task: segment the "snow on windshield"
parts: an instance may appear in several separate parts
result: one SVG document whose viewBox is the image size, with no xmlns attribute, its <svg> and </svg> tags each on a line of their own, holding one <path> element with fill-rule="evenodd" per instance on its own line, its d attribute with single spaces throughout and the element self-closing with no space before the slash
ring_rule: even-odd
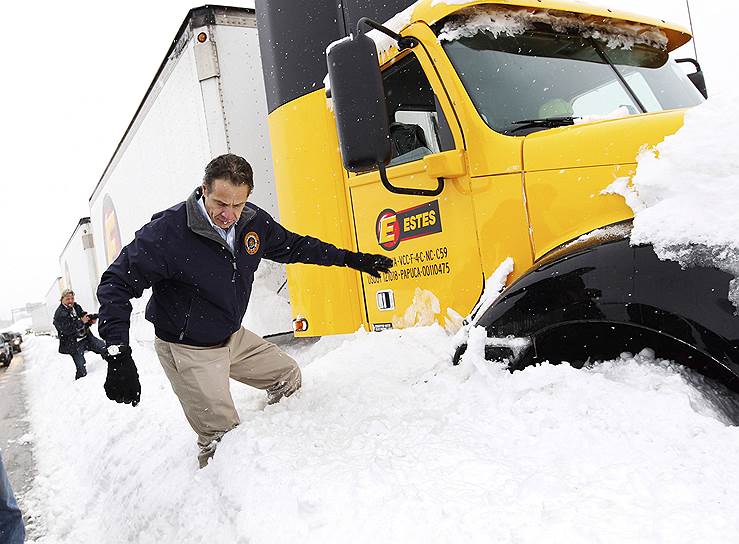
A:
<svg viewBox="0 0 739 544">
<path fill-rule="evenodd" d="M 706 103 L 687 111 L 683 128 L 653 149 L 644 149 L 638 159 L 638 168 L 633 180 L 619 179 L 606 190 L 622 195 L 635 214 L 634 225 L 631 237 L 631 245 L 652 244 L 659 258 L 677 261 L 684 266 L 714 266 L 734 275 L 735 279 L 731 284 L 730 299 L 739 310 L 739 156 L 733 143 L 739 141 L 739 106 L 733 96 L 725 93 L 710 98 Z"/>
<path fill-rule="evenodd" d="M 642 44 L 662 49 L 666 48 L 668 41 L 667 36 L 658 28 L 641 24 L 614 20 L 602 23 L 596 23 L 583 16 L 551 10 L 512 9 L 493 7 L 473 7 L 462 10 L 453 16 L 443 27 L 438 37 L 440 41 L 451 41 L 466 37 L 471 37 L 481 31 L 489 31 L 496 37 L 500 35 L 515 36 L 532 29 L 536 23 L 544 23 L 549 25 L 557 32 L 577 31 L 586 38 L 593 38 L 603 42 L 610 48 L 630 49 L 636 44 Z"/>
</svg>

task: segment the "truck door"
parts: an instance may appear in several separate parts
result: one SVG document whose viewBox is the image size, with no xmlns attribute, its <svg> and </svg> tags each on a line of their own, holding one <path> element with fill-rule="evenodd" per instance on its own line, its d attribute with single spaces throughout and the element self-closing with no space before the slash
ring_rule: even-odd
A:
<svg viewBox="0 0 739 544">
<path fill-rule="evenodd" d="M 427 55 L 420 46 L 384 66 L 383 79 L 390 123 L 393 157 L 387 169 L 388 178 L 394 187 L 434 190 L 442 180 L 445 188 L 435 197 L 398 194 L 384 187 L 376 170 L 351 176 L 348 180 L 357 244 L 360 251 L 385 254 L 395 262 L 392 272 L 378 279 L 361 274 L 366 319 L 372 330 L 399 328 L 438 321 L 443 324 L 458 313 L 466 313 L 480 297 L 483 281 L 468 173 L 461 131 L 446 94 Z"/>
</svg>

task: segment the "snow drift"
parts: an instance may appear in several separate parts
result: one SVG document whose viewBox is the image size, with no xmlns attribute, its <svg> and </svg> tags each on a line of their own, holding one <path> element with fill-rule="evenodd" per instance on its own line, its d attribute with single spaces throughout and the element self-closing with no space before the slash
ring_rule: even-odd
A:
<svg viewBox="0 0 739 544">
<path fill-rule="evenodd" d="M 211 466 L 197 470 L 195 439 L 151 349 L 138 347 L 133 351 L 141 372 L 143 395 L 138 408 L 116 404 L 103 397 L 105 365 L 98 357 L 88 356 L 89 377 L 73 382 L 73 362 L 58 354 L 52 339 L 31 338 L 25 351 L 29 365 L 25 374 L 39 475 L 28 503 L 46 527 L 40 543 L 361 542 L 726 542 L 739 540 L 739 519 L 733 498 L 739 486 L 739 429 L 727 426 L 712 402 L 690 383 L 691 376 L 646 352 L 578 371 L 566 365 L 534 367 L 511 375 L 500 365 L 480 360 L 471 349 L 459 367 L 449 365 L 451 338 L 438 325 L 417 329 L 325 339 L 295 354 L 304 371 L 304 389 L 277 405 L 266 407 L 262 392 L 231 383 L 243 424 L 226 435 Z"/>
<path fill-rule="evenodd" d="M 653 149 L 644 149 L 638 159 L 638 169 L 632 180 L 618 179 L 607 191 L 623 195 L 635 215 L 631 241 L 633 245 L 652 244 L 659 258 L 677 261 L 684 266 L 715 266 L 739 278 L 739 156 L 732 143 L 739 140 L 739 106 L 728 93 L 720 93 L 700 106 L 686 112 L 684 127 Z M 734 279 L 730 291 L 730 299 L 739 309 L 739 280 Z"/>
</svg>

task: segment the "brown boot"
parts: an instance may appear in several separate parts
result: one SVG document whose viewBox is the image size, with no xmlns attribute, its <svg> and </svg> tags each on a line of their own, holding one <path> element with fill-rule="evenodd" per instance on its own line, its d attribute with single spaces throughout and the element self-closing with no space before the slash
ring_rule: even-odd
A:
<svg viewBox="0 0 739 544">
<path fill-rule="evenodd" d="M 284 397 L 289 397 L 302 386 L 301 374 L 297 365 L 287 377 L 287 379 L 279 382 L 267 388 L 267 404 L 272 405 L 278 403 Z"/>
<path fill-rule="evenodd" d="M 217 448 L 218 440 L 212 440 L 207 446 L 201 447 L 198 454 L 198 458 L 199 468 L 202 469 L 207 465 L 214 455 Z"/>
</svg>

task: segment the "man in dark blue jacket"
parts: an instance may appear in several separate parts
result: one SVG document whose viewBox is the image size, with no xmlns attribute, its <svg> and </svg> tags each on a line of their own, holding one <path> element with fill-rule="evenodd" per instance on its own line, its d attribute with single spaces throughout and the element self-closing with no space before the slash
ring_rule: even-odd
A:
<svg viewBox="0 0 739 544">
<path fill-rule="evenodd" d="M 92 351 L 97 354 L 104 354 L 105 344 L 91 333 L 89 327 L 94 324 L 97 316 L 87 313 L 75 301 L 75 293 L 70 289 L 66 289 L 61 293 L 60 306 L 56 309 L 53 319 L 53 323 L 58 333 L 60 353 L 70 355 L 75 363 L 76 369 L 75 380 L 87 376 L 85 359 L 84 355 L 86 351 Z"/>
<path fill-rule="evenodd" d="M 25 541 L 25 529 L 22 514 L 15 499 L 9 479 L 0 453 L 0 541 L 4 544 L 23 544 Z"/>
<path fill-rule="evenodd" d="M 252 168 L 244 158 L 229 154 L 216 157 L 206 167 L 202 186 L 197 188 L 187 200 L 153 216 L 152 221 L 141 228 L 103 275 L 97 293 L 101 305 L 99 330 L 107 345 L 108 373 L 104 388 L 109 399 L 135 406 L 139 402 L 141 388 L 129 345 L 130 299 L 141 296 L 146 288 L 152 287 L 152 296 L 147 305 L 146 318 L 154 324 L 156 352 L 190 424 L 198 436 L 200 466 L 207 464 L 223 434 L 240 423 L 227 385 L 229 377 L 267 391 L 268 403 L 274 403 L 296 391 L 301 386 L 301 375 L 297 363 L 277 347 L 242 327 L 256 269 L 263 257 L 277 262 L 345 266 L 377 276 L 392 267 L 392 260 L 384 256 L 350 252 L 313 238 L 288 231 L 263 210 L 246 201 L 253 189 Z"/>
</svg>

